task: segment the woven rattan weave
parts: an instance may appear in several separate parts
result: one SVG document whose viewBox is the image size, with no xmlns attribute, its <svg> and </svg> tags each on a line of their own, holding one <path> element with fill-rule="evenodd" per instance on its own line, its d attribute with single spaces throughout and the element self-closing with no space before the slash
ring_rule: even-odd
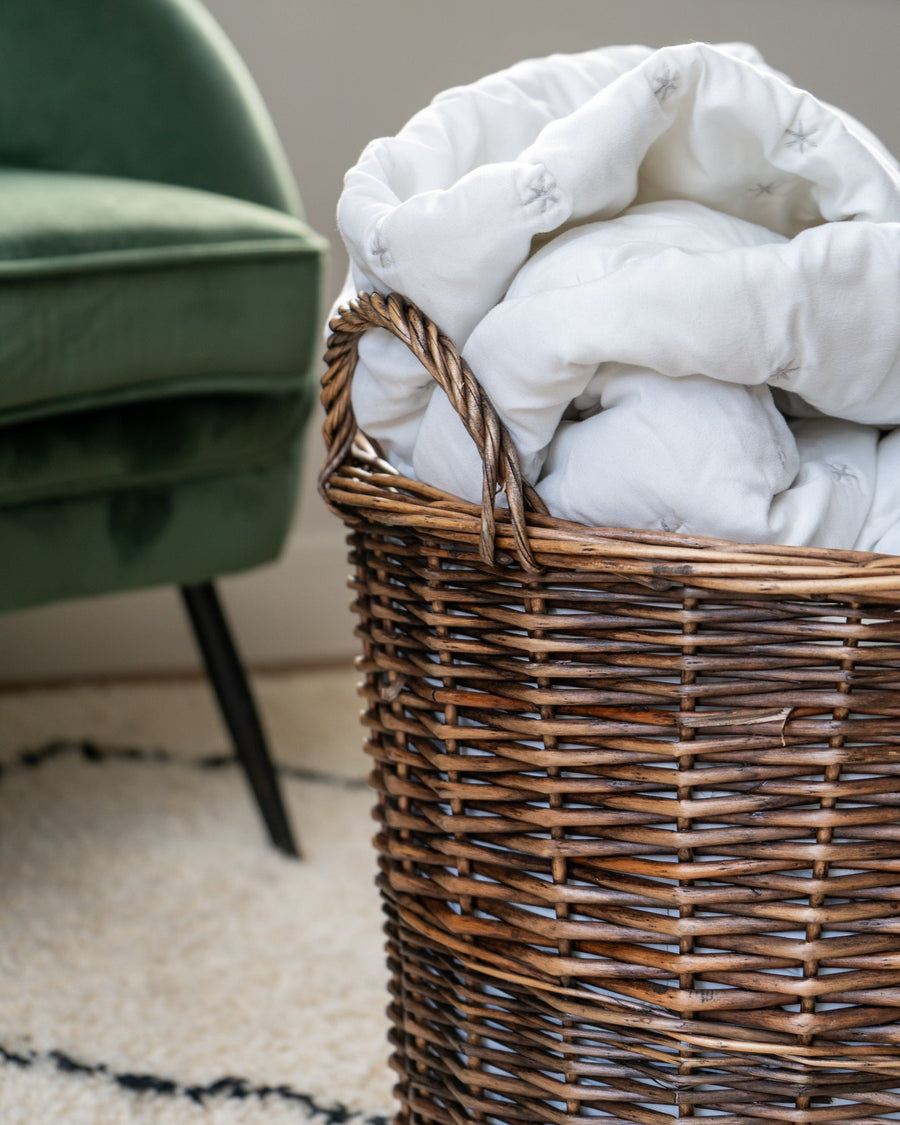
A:
<svg viewBox="0 0 900 1125">
<path fill-rule="evenodd" d="M 378 799 L 380 882 L 388 923 L 394 1054 L 402 1121 L 419 1125 L 664 1122 L 713 1118 L 721 1125 L 900 1120 L 900 560 L 848 552 L 742 545 L 663 534 L 586 528 L 548 517 L 519 476 L 517 458 L 496 417 L 448 340 L 401 299 L 365 296 L 333 320 L 323 391 L 328 453 L 321 492 L 349 526 L 366 714 Z M 359 333 L 374 325 L 404 339 L 455 403 L 483 454 L 487 498 L 504 487 L 510 509 L 473 506 L 396 473 L 356 429 L 349 398 Z"/>
</svg>

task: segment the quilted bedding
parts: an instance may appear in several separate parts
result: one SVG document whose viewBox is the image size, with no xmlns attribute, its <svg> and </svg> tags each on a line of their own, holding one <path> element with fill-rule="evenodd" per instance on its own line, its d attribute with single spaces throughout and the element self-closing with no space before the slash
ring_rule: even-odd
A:
<svg viewBox="0 0 900 1125">
<path fill-rule="evenodd" d="M 338 217 L 352 265 L 342 301 L 364 290 L 397 291 L 416 303 L 457 344 L 509 428 L 529 477 L 554 514 L 593 525 L 660 529 L 734 540 L 900 552 L 900 171 L 895 160 L 861 123 L 794 86 L 745 44 L 693 44 L 667 48 L 614 47 L 523 62 L 500 73 L 441 94 L 393 137 L 373 141 L 346 177 Z M 442 392 L 399 342 L 379 330 L 363 338 L 352 396 L 358 421 L 400 471 L 478 503 L 482 469 L 474 445 Z"/>
</svg>

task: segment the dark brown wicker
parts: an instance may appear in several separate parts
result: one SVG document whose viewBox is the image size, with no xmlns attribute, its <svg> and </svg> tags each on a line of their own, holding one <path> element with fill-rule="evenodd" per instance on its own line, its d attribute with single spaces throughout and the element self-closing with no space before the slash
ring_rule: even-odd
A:
<svg viewBox="0 0 900 1125">
<path fill-rule="evenodd" d="M 537 512 L 502 427 L 450 343 L 412 307 L 393 297 L 362 297 L 333 322 L 323 396 L 329 457 L 321 479 L 322 494 L 349 525 L 366 714 L 378 801 L 380 881 L 388 922 L 394 1053 L 403 1123 L 655 1123 L 713 1118 L 721 1125 L 884 1121 L 900 1111 L 900 560 L 850 552 L 743 545 L 673 535 L 581 527 Z M 504 484 L 512 512 L 471 505 L 395 473 L 357 430 L 348 398 L 359 334 L 373 324 L 404 339 L 454 401 L 484 455 L 487 496 Z"/>
</svg>

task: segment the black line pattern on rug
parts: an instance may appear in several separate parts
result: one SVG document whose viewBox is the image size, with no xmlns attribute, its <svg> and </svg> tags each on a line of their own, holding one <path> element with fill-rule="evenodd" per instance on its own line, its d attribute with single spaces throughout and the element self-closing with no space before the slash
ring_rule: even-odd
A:
<svg viewBox="0 0 900 1125">
<path fill-rule="evenodd" d="M 80 755 L 85 762 L 102 763 L 109 761 L 130 761 L 171 765 L 194 769 L 217 769 L 239 766 L 235 754 L 220 754 L 194 758 L 183 757 L 160 748 L 102 746 L 90 740 L 56 740 L 37 748 L 22 751 L 10 760 L 0 763 L 0 779 L 10 773 L 36 768 L 62 757 L 70 755 Z M 275 763 L 275 770 L 282 777 L 312 783 L 353 790 L 365 789 L 369 785 L 365 778 L 354 777 L 350 778 L 302 767 L 289 766 Z"/>
<path fill-rule="evenodd" d="M 59 1072 L 67 1075 L 106 1078 L 125 1091 L 140 1094 L 153 1094 L 165 1097 L 186 1097 L 204 1107 L 208 1099 L 221 1098 L 242 1100 L 276 1098 L 295 1105 L 305 1111 L 306 1120 L 322 1121 L 323 1125 L 342 1125 L 352 1122 L 356 1125 L 389 1125 L 389 1118 L 383 1115 L 353 1111 L 339 1101 L 326 1106 L 311 1096 L 295 1090 L 287 1084 L 271 1085 L 255 1085 L 245 1078 L 227 1076 L 205 1085 L 183 1085 L 171 1079 L 153 1075 L 117 1072 L 104 1063 L 89 1064 L 76 1060 L 58 1049 L 42 1053 L 31 1051 L 24 1053 L 6 1049 L 0 1043 L 0 1063 L 26 1069 L 43 1063 L 53 1066 Z"/>
</svg>

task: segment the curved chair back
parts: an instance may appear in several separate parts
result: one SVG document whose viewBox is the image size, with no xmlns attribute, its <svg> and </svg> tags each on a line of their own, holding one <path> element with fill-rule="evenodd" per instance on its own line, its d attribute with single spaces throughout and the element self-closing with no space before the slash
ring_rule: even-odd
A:
<svg viewBox="0 0 900 1125">
<path fill-rule="evenodd" d="M 198 0 L 1 0 L 0 5 L 0 166 L 81 172 L 173 183 L 222 193 L 300 215 L 299 196 L 276 133 L 255 84 L 225 34 Z"/>
</svg>

